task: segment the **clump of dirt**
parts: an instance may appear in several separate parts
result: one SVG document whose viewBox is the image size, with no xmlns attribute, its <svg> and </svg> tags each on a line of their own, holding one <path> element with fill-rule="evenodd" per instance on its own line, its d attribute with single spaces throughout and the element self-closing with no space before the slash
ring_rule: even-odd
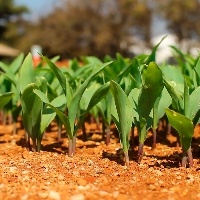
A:
<svg viewBox="0 0 200 200">
<path fill-rule="evenodd" d="M 195 128 L 195 136 L 193 142 L 194 168 L 184 168 L 180 167 L 181 147 L 177 146 L 177 137 L 170 134 L 165 135 L 161 133 L 158 134 L 158 142 L 156 148 L 152 150 L 151 146 L 152 138 L 151 133 L 148 134 L 144 149 L 145 154 L 140 165 L 136 163 L 137 154 L 137 145 L 129 151 L 130 159 L 130 166 L 128 169 L 124 164 L 124 156 L 119 141 L 114 132 L 111 135 L 111 142 L 109 146 L 106 146 L 101 134 L 95 130 L 95 125 L 86 124 L 88 140 L 83 142 L 81 133 L 78 133 L 76 153 L 73 159 L 67 156 L 68 149 L 67 144 L 68 140 L 63 130 L 61 142 L 57 142 L 57 126 L 52 126 L 48 133 L 46 131 L 42 145 L 42 151 L 39 153 L 30 152 L 26 150 L 23 130 L 18 130 L 18 134 L 12 135 L 12 126 L 0 126 L 0 199 L 5 200 L 39 200 L 43 199 L 50 200 L 114 200 L 135 200 L 139 199 L 158 200 L 174 200 L 179 199 L 183 200 L 194 199 L 200 199 L 200 193 L 199 189 L 200 181 L 199 143 L 198 139 L 199 135 L 199 128 Z M 135 144 L 137 144 L 137 135 L 135 138 Z"/>
</svg>

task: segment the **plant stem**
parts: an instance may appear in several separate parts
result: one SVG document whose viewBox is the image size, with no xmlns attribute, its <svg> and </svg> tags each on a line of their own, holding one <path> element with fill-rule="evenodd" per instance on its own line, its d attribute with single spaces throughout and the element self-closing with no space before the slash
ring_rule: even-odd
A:
<svg viewBox="0 0 200 200">
<path fill-rule="evenodd" d="M 124 151 L 125 159 L 125 164 L 128 168 L 129 166 L 129 158 L 128 151 Z"/>
<path fill-rule="evenodd" d="M 143 155 L 143 148 L 144 144 L 140 142 L 139 144 L 138 151 L 138 163 L 140 163 L 142 159 Z"/>
<path fill-rule="evenodd" d="M 41 139 L 39 137 L 37 140 L 37 152 L 40 152 L 41 148 Z"/>
<path fill-rule="evenodd" d="M 13 122 L 13 118 L 11 113 L 8 113 L 8 122 L 10 126 Z"/>
<path fill-rule="evenodd" d="M 193 167 L 193 158 L 191 148 L 190 146 L 189 149 L 187 151 L 183 151 L 182 158 L 181 166 L 183 167 L 187 167 L 187 163 L 189 166 L 189 168 Z"/>
<path fill-rule="evenodd" d="M 132 127 L 130 133 L 130 145 L 133 150 L 134 147 L 134 131 L 135 127 Z"/>
<path fill-rule="evenodd" d="M 73 157 L 73 139 L 70 139 L 69 137 L 68 148 L 68 155 L 69 157 Z"/>
<path fill-rule="evenodd" d="M 110 143 L 110 127 L 106 126 L 106 145 L 108 146 Z"/>
<path fill-rule="evenodd" d="M 2 116 L 2 124 L 5 126 L 7 122 L 7 115 L 4 109 L 2 112 L 3 113 Z"/>
<path fill-rule="evenodd" d="M 152 128 L 153 132 L 153 140 L 152 149 L 155 149 L 156 147 L 156 137 L 157 133 L 155 128 Z"/>
<path fill-rule="evenodd" d="M 13 135 L 16 135 L 17 131 L 17 129 L 16 122 L 13 122 Z"/>
<path fill-rule="evenodd" d="M 61 120 L 60 122 L 59 120 L 58 127 L 58 142 L 62 141 L 61 140 L 62 126 Z"/>
<path fill-rule="evenodd" d="M 75 155 L 76 143 L 76 136 L 77 135 L 73 136 L 72 143 L 72 152 L 73 156 L 72 154 L 73 157 Z"/>
<path fill-rule="evenodd" d="M 192 168 L 193 166 L 193 158 L 192 154 L 191 147 L 187 150 L 188 159 L 189 167 Z"/>
<path fill-rule="evenodd" d="M 36 152 L 37 150 L 37 148 L 36 139 L 32 139 L 33 143 L 33 152 Z"/>
<path fill-rule="evenodd" d="M 96 122 L 96 128 L 99 132 L 100 130 L 100 123 L 99 116 L 96 116 L 95 120 Z"/>
<path fill-rule="evenodd" d="M 30 137 L 26 131 L 25 133 L 25 137 L 27 149 L 28 151 L 32 151 L 31 150 Z"/>
<path fill-rule="evenodd" d="M 83 141 L 87 141 L 87 137 L 86 133 L 85 122 L 83 122 L 82 126 L 83 140 Z"/>
<path fill-rule="evenodd" d="M 105 133 L 106 128 L 104 120 L 102 123 L 102 140 L 105 141 L 105 137 L 106 131 Z"/>
</svg>

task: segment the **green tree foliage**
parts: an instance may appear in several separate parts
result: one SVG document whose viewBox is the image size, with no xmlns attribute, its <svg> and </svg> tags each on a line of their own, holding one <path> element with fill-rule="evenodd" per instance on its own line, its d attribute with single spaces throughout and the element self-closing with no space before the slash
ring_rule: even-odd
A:
<svg viewBox="0 0 200 200">
<path fill-rule="evenodd" d="M 22 6 L 18 6 L 14 5 L 14 1 L 12 0 L 0 0 L 0 42 L 4 42 L 12 44 L 14 42 L 18 35 L 19 29 L 18 31 L 19 25 L 20 20 L 19 22 L 20 17 L 24 12 L 28 12 L 28 10 L 26 7 Z"/>
<path fill-rule="evenodd" d="M 62 7 L 57 9 L 49 15 L 41 19 L 41 21 L 32 27 L 29 27 L 30 29 L 24 37 L 21 46 L 22 49 L 31 48 L 26 44 L 30 45 L 34 43 L 40 44 L 43 48 L 43 52 L 49 56 L 61 55 L 62 58 L 87 55 L 95 55 L 102 58 L 107 54 L 114 56 L 118 52 L 125 56 L 128 55 L 127 47 L 133 44 L 132 43 L 131 36 L 138 36 L 149 44 L 150 40 L 151 12 L 146 1 L 134 0 L 116 0 L 118 1 L 111 0 L 107 1 L 107 0 L 75 0 L 71 1 L 63 1 L 65 2 Z"/>
</svg>

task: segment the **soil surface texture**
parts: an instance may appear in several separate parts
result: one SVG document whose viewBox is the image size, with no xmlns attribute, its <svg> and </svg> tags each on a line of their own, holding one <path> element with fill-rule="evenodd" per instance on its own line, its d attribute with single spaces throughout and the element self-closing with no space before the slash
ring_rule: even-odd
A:
<svg viewBox="0 0 200 200">
<path fill-rule="evenodd" d="M 144 155 L 141 164 L 136 163 L 137 157 L 138 139 L 136 133 L 134 138 L 135 146 L 129 151 L 130 161 L 130 165 L 128 169 L 124 163 L 124 155 L 117 136 L 116 131 L 111 132 L 111 142 L 107 147 L 103 141 L 101 131 L 96 131 L 96 125 L 86 123 L 87 141 L 83 141 L 81 131 L 77 136 L 77 144 L 75 156 L 72 158 L 67 156 L 68 148 L 68 141 L 64 129 L 62 133 L 62 140 L 57 143 L 57 126 L 53 124 L 51 126 L 45 134 L 42 143 L 42 152 L 37 152 L 27 151 L 24 136 L 24 130 L 19 128 L 19 123 L 17 135 L 12 135 L 12 126 L 8 125 L 4 126 L 0 125 L 0 200 L 101 200 L 190 200 L 196 200 L 200 199 L 200 169 L 199 126 L 195 130 L 195 136 L 192 143 L 192 148 L 194 160 L 194 168 L 186 168 L 180 167 L 181 155 L 181 148 L 178 144 L 176 135 L 159 132 L 157 136 L 157 145 L 155 149 L 152 149 L 152 134 L 149 132 L 144 148 Z"/>
</svg>

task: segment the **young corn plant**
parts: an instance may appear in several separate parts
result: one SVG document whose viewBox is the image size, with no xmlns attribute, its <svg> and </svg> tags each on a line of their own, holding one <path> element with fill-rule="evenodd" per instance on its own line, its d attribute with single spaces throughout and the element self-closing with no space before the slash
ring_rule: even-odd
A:
<svg viewBox="0 0 200 200">
<path fill-rule="evenodd" d="M 144 82 L 139 96 L 138 99 L 137 106 L 137 110 L 139 117 L 139 118 L 135 123 L 138 128 L 139 136 L 138 158 L 138 160 L 139 164 L 140 163 L 142 159 L 144 142 L 146 138 L 147 132 L 146 130 L 150 127 L 149 124 L 151 124 L 150 119 L 150 113 L 158 97 L 160 96 L 164 86 L 162 72 L 160 68 L 154 62 L 150 62 L 149 64 L 143 73 L 143 78 Z"/>
<path fill-rule="evenodd" d="M 113 103 L 114 103 L 113 100 L 112 94 L 109 91 L 108 93 L 105 97 L 105 98 L 100 101 L 97 105 L 98 108 L 101 116 L 102 117 L 102 121 L 103 125 L 102 126 L 103 136 L 106 135 L 106 140 L 105 142 L 107 146 L 109 145 L 110 141 L 110 127 L 112 119 L 111 111 Z"/>
<path fill-rule="evenodd" d="M 19 83 L 19 70 L 23 61 L 24 57 L 24 54 L 20 54 L 19 56 L 14 59 L 10 65 L 7 65 L 1 62 L 0 64 L 0 68 L 4 71 L 0 73 L 7 79 L 7 83 L 8 81 L 10 86 L 10 91 L 14 93 L 15 95 L 6 107 L 5 109 L 6 109 L 11 112 L 12 121 L 13 125 L 13 134 L 15 134 L 17 130 L 16 125 L 19 116 L 21 111 L 20 97 L 19 86 L 18 81 Z"/>
<path fill-rule="evenodd" d="M 198 123 L 200 116 L 199 117 L 200 103 L 199 105 L 200 99 L 200 87 L 198 87 L 191 93 L 189 92 L 189 88 L 185 80 L 184 89 L 184 93 L 182 97 L 179 92 L 175 89 L 177 88 L 173 86 L 169 82 L 165 80 L 165 85 L 174 102 L 176 108 L 175 112 L 174 110 L 166 109 L 166 113 L 170 124 L 176 129 L 179 134 L 180 141 L 182 148 L 183 153 L 182 156 L 182 160 L 181 165 L 185 168 L 188 164 L 190 168 L 191 167 L 193 166 L 193 161 L 191 147 L 191 143 L 196 123 Z"/>
<path fill-rule="evenodd" d="M 157 131 L 156 131 L 158 126 L 159 120 L 164 116 L 165 112 L 165 108 L 167 108 L 172 104 L 172 100 L 166 88 L 163 88 L 163 89 L 160 96 L 157 98 L 155 102 L 151 113 L 153 114 L 151 116 L 153 120 L 152 124 L 153 136 L 153 142 L 152 147 L 153 149 L 156 148 L 156 139 Z"/>
<path fill-rule="evenodd" d="M 84 92 L 88 86 L 95 76 L 103 70 L 106 66 L 110 64 L 111 63 L 106 63 L 101 65 L 95 66 L 92 72 L 85 81 L 81 84 L 79 88 L 76 88 L 76 92 L 72 93 L 73 91 L 70 87 L 69 83 L 64 74 L 58 67 L 47 58 L 46 57 L 41 55 L 44 60 L 45 60 L 56 76 L 62 87 L 64 96 L 63 98 L 65 102 L 67 110 L 65 113 L 60 110 L 53 105 L 49 101 L 45 93 L 44 93 L 39 90 L 34 90 L 34 93 L 38 95 L 43 102 L 54 110 L 59 117 L 63 124 L 67 133 L 69 141 L 69 149 L 68 153 L 70 157 L 74 155 L 75 154 L 76 138 L 76 134 L 78 125 L 79 117 L 80 106 L 81 96 L 82 98 Z"/>
<path fill-rule="evenodd" d="M 117 112 L 113 112 L 112 110 L 112 117 L 115 124 L 118 130 L 120 138 L 120 142 L 121 142 L 125 157 L 125 163 L 128 168 L 129 164 L 129 157 L 128 153 L 129 147 L 129 134 L 132 126 L 133 118 L 133 111 L 132 106 L 130 102 L 128 97 L 119 84 L 113 81 L 111 81 L 110 86 L 111 91 L 113 96 Z"/>
<path fill-rule="evenodd" d="M 30 53 L 25 59 L 21 67 L 20 72 L 20 80 L 19 78 L 20 84 L 21 103 L 22 109 L 22 119 L 24 127 L 25 130 L 28 136 L 27 137 L 27 145 L 30 150 L 30 138 L 32 139 L 33 147 L 33 151 L 40 151 L 43 134 L 46 128 L 51 122 L 55 117 L 56 114 L 51 109 L 44 107 L 43 103 L 39 97 L 33 92 L 33 90 L 38 89 L 44 92 L 48 91 L 47 90 L 47 82 L 45 78 L 43 77 L 35 77 L 33 66 L 32 57 Z"/>
</svg>

